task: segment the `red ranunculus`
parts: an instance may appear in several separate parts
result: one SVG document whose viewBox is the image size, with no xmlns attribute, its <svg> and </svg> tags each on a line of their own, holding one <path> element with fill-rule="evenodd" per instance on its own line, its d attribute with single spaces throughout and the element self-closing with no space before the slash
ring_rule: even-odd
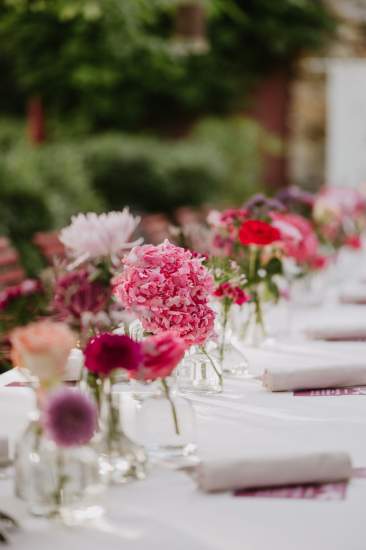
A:
<svg viewBox="0 0 366 550">
<path fill-rule="evenodd" d="M 148 337 L 143 341 L 142 346 L 144 357 L 143 367 L 141 372 L 140 377 L 146 380 L 154 380 L 158 378 L 164 378 L 170 375 L 177 365 L 183 358 L 186 348 L 184 341 L 172 332 L 167 331 L 158 335 Z M 134 372 L 130 377 L 136 377 Z"/>
<path fill-rule="evenodd" d="M 112 371 L 119 369 L 123 369 L 130 372 L 134 372 L 138 370 L 142 364 L 143 360 L 143 356 L 141 344 L 132 340 L 129 336 L 106 333 L 102 333 L 89 341 L 84 351 L 85 359 L 85 365 L 88 370 L 102 377 L 106 377 L 110 375 Z"/>
<path fill-rule="evenodd" d="M 246 220 L 242 225 L 239 231 L 239 239 L 241 243 L 246 246 L 249 245 L 257 245 L 261 246 L 268 245 L 276 241 L 280 240 L 281 236 L 280 231 L 276 228 L 267 223 L 260 220 Z"/>
</svg>

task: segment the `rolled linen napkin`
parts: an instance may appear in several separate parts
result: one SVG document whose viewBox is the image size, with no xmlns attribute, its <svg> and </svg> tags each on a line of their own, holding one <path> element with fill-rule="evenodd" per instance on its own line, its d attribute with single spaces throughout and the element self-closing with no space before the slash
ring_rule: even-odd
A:
<svg viewBox="0 0 366 550">
<path fill-rule="evenodd" d="M 308 389 L 320 389 L 366 385 L 366 361 L 364 365 L 321 365 L 315 367 L 299 368 L 289 366 L 277 367 L 276 369 L 268 368 L 264 371 L 262 378 L 262 382 L 265 387 L 272 392 L 281 391 L 288 391 Z"/>
<path fill-rule="evenodd" d="M 239 489 L 244 489 L 283 486 L 296 484 L 328 482 L 346 480 L 352 476 L 352 466 L 349 454 L 342 452 L 318 452 L 318 453 L 265 457 L 253 457 L 234 460 L 203 462 L 196 467 L 195 478 L 201 490 L 208 492 L 227 491 Z"/>
<path fill-rule="evenodd" d="M 366 287 L 357 287 L 353 288 L 346 289 L 341 292 L 339 296 L 339 301 L 342 303 L 347 304 L 366 305 Z"/>
<path fill-rule="evenodd" d="M 305 329 L 306 336 L 312 339 L 331 341 L 362 341 L 366 340 L 366 323 L 361 325 L 334 325 L 314 327 L 309 327 Z"/>
</svg>

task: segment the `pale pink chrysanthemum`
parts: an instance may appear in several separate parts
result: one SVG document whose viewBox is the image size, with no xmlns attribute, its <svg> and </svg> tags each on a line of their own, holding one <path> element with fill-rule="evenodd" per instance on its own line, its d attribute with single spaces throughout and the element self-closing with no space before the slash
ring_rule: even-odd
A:
<svg viewBox="0 0 366 550">
<path fill-rule="evenodd" d="M 131 242 L 130 240 L 140 221 L 140 218 L 134 216 L 130 213 L 128 208 L 124 208 L 122 211 L 105 213 L 99 215 L 95 213 L 80 214 L 73 216 L 70 225 L 61 230 L 59 239 L 64 245 L 69 255 L 75 259 L 87 260 L 105 257 L 118 257 L 125 251 L 130 249 L 141 241 L 137 240 Z"/>
</svg>

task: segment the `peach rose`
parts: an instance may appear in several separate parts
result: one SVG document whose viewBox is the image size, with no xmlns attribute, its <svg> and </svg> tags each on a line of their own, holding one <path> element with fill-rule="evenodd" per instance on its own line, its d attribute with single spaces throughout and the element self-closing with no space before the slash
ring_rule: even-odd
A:
<svg viewBox="0 0 366 550">
<path fill-rule="evenodd" d="M 61 380 L 63 375 L 67 360 L 72 349 L 75 345 L 76 341 L 74 335 L 66 325 L 62 323 L 57 323 L 45 320 L 29 324 L 29 325 L 15 329 L 11 334 L 10 339 L 12 345 L 11 358 L 14 366 L 26 369 L 34 376 L 37 377 L 41 385 L 51 385 Z"/>
</svg>

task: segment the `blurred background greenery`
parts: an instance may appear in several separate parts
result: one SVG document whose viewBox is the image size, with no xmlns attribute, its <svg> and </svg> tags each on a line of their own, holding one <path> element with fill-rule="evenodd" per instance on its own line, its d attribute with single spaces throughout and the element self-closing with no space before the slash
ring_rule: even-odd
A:
<svg viewBox="0 0 366 550">
<path fill-rule="evenodd" d="M 263 156 L 281 154 L 281 141 L 251 117 L 256 86 L 276 70 L 291 71 L 292 63 L 302 51 L 321 49 L 334 31 L 336 22 L 321 0 L 3 0 L 0 6 L 0 235 L 7 235 L 20 250 L 30 273 L 38 268 L 36 254 L 29 243 L 34 232 L 62 227 L 78 211 L 117 209 L 127 205 L 137 212 L 164 212 L 171 215 L 178 206 L 208 204 L 241 204 L 250 194 L 264 187 L 262 164 Z M 191 20 L 191 31 L 179 18 L 189 10 L 202 18 Z"/>
</svg>

